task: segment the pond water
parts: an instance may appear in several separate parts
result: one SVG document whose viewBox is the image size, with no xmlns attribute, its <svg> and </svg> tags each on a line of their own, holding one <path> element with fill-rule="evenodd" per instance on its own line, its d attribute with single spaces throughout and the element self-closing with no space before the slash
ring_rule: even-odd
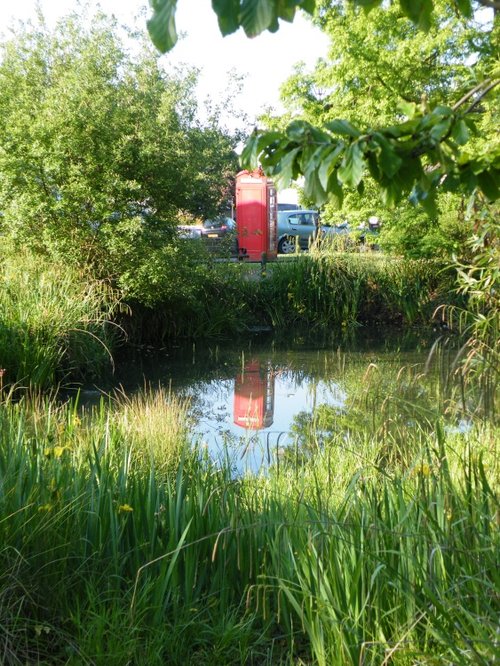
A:
<svg viewBox="0 0 500 666">
<path fill-rule="evenodd" d="M 370 331 L 358 335 L 356 339 L 341 344 L 296 337 L 280 341 L 268 336 L 254 337 L 236 343 L 223 345 L 197 344 L 158 351 L 146 349 L 117 363 L 112 383 L 104 388 L 107 392 L 119 386 L 127 393 L 133 393 L 146 385 L 167 387 L 176 395 L 189 398 L 192 418 L 192 437 L 208 449 L 213 456 L 232 454 L 232 465 L 239 471 L 249 468 L 254 470 L 271 461 L 293 438 L 297 420 L 310 419 L 318 405 L 325 405 L 342 414 L 350 408 L 350 396 L 366 383 L 369 373 L 382 377 L 396 377 L 402 368 L 419 377 L 417 390 L 412 390 L 411 400 L 429 403 L 429 394 L 423 389 L 429 373 L 425 372 L 432 341 L 418 334 L 396 335 L 381 331 Z M 92 391 L 83 391 L 83 399 L 92 397 Z M 384 401 L 384 395 L 379 393 L 379 399 Z"/>
</svg>

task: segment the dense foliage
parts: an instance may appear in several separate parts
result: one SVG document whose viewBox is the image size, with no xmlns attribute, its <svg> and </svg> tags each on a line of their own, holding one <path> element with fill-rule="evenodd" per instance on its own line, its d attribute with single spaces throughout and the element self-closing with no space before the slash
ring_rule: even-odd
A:
<svg viewBox="0 0 500 666">
<path fill-rule="evenodd" d="M 24 27 L 0 48 L 0 203 L 2 231 L 19 246 L 27 246 L 47 256 L 59 257 L 79 265 L 90 264 L 100 276 L 113 277 L 125 292 L 133 291 L 131 272 L 142 275 L 145 298 L 161 277 L 155 274 L 155 264 L 173 266 L 180 251 L 165 255 L 165 245 L 174 241 L 175 224 L 187 217 L 214 215 L 227 201 L 237 163 L 233 148 L 236 138 L 220 126 L 218 112 L 200 121 L 194 94 L 196 78 L 192 72 L 167 74 L 148 45 L 139 40 L 137 54 L 126 50 L 117 26 L 111 19 L 96 15 L 90 24 L 73 16 L 63 19 L 52 32 L 43 24 Z"/>
<path fill-rule="evenodd" d="M 328 53 L 310 73 L 301 65 L 282 87 L 282 99 L 288 110 L 284 116 L 262 118 L 269 129 L 283 131 L 292 120 L 299 118 L 318 126 L 333 122 L 337 118 L 344 118 L 356 126 L 374 127 L 396 123 L 404 108 L 413 105 L 431 107 L 444 104 L 451 98 L 460 98 L 461 92 L 479 78 L 477 59 L 479 54 L 486 55 L 491 47 L 488 32 L 481 23 L 460 17 L 447 2 L 436 2 L 432 23 L 426 33 L 419 30 L 403 16 L 398 4 L 366 14 L 352 5 L 325 1 L 317 3 L 317 15 L 315 21 L 330 38 Z M 459 254 L 472 230 L 464 212 L 465 204 L 460 193 L 438 194 L 430 216 L 404 198 L 395 205 L 396 191 L 386 191 L 381 200 L 377 186 L 377 178 L 363 177 L 363 187 L 338 189 L 341 200 L 333 196 L 323 202 L 322 217 L 337 222 L 347 218 L 353 227 L 374 215 L 383 221 L 380 243 L 383 249 L 413 257 Z M 487 134 L 492 135 L 494 129 L 490 120 L 488 130 L 484 106 L 481 114 L 475 114 Z M 314 202 L 314 191 L 308 189 L 305 196 Z M 478 138 L 470 136 L 469 143 L 478 142 Z M 473 70 L 470 62 L 477 62 Z"/>
<path fill-rule="evenodd" d="M 303 120 L 293 120 L 284 132 L 255 130 L 243 155 L 244 166 L 253 167 L 260 162 L 267 174 L 285 183 L 304 175 L 306 193 L 320 205 L 331 198 L 342 199 L 345 189 L 363 189 L 367 170 L 376 182 L 386 203 L 393 204 L 408 196 L 425 207 L 432 214 L 435 210 L 435 199 L 437 190 L 474 192 L 478 187 L 491 201 L 499 197 L 498 178 L 500 170 L 498 141 L 469 150 L 463 148 L 475 123 L 472 112 L 477 110 L 486 96 L 498 94 L 498 56 L 497 49 L 498 31 L 493 29 L 489 35 L 491 48 L 478 55 L 477 78 L 465 90 L 456 89 L 457 96 L 446 100 L 446 104 L 429 104 L 425 98 L 420 105 L 410 101 L 400 105 L 398 117 L 388 124 L 358 124 L 337 117 L 319 126 Z M 279 19 L 292 20 L 299 6 L 312 14 L 317 6 L 319 17 L 322 9 L 335 8 L 339 3 L 318 3 L 313 0 L 264 0 L 257 2 L 235 1 L 213 3 L 223 35 L 243 26 L 248 35 L 254 35 L 266 29 L 275 30 L 279 28 Z M 175 12 L 177 0 L 151 0 L 154 13 L 149 25 L 152 38 L 161 49 L 167 50 L 175 44 Z M 439 0 L 420 0 L 416 2 L 401 0 L 397 5 L 403 21 L 410 20 L 420 28 L 429 29 L 437 21 L 434 9 L 440 5 Z M 470 0 L 449 1 L 445 5 L 468 19 L 472 18 L 472 4 Z M 351 0 L 357 11 L 368 11 L 388 5 L 381 0 Z M 490 0 L 480 0 L 480 4 L 498 9 L 498 3 Z"/>
</svg>

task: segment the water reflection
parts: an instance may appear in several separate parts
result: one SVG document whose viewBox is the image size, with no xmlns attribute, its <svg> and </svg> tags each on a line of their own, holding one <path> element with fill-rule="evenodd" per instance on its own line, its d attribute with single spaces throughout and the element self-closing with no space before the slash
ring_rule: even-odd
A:
<svg viewBox="0 0 500 666">
<path fill-rule="evenodd" d="M 260 341 L 251 340 L 233 346 L 215 347 L 196 345 L 129 357 L 118 365 L 113 384 L 104 389 L 112 394 L 114 386 L 121 386 L 125 393 L 131 393 L 147 385 L 169 387 L 173 393 L 190 399 L 192 419 L 190 429 L 193 439 L 204 444 L 214 456 L 232 454 L 236 468 L 240 471 L 246 468 L 257 469 L 262 463 L 276 459 L 282 449 L 305 442 L 311 428 L 328 436 L 364 430 L 368 436 L 376 435 L 382 425 L 387 436 L 397 438 L 408 424 L 433 424 L 437 416 L 448 413 L 444 398 L 448 384 L 446 369 L 452 366 L 445 354 L 439 359 L 434 356 L 432 365 L 427 362 L 430 345 L 389 344 L 387 336 L 379 334 L 375 340 L 366 340 L 356 347 L 311 344 L 307 341 L 278 345 L 274 340 Z M 456 426 L 463 414 L 448 421 L 447 425 Z"/>
<path fill-rule="evenodd" d="M 190 396 L 195 423 L 193 429 L 194 437 L 203 443 L 214 456 L 231 456 L 233 466 L 238 473 L 248 468 L 254 471 L 274 460 L 290 445 L 294 421 L 299 414 L 311 419 L 317 405 L 324 402 L 343 410 L 348 394 L 332 377 L 334 373 L 328 362 L 331 352 L 325 355 L 309 352 L 309 373 L 305 372 L 301 362 L 296 367 L 290 359 L 268 350 L 256 354 L 235 369 L 234 380 L 213 378 L 190 387 L 186 393 Z"/>
<path fill-rule="evenodd" d="M 274 415 L 275 383 L 275 373 L 269 361 L 261 363 L 260 359 L 255 359 L 245 364 L 241 373 L 237 374 L 234 385 L 233 422 L 239 427 L 251 430 L 257 430 L 270 427 L 273 423 Z"/>
</svg>

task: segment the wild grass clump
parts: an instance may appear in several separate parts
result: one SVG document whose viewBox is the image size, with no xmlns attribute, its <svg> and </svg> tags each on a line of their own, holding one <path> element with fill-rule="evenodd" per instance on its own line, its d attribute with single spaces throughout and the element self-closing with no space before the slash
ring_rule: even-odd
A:
<svg viewBox="0 0 500 666">
<path fill-rule="evenodd" d="M 83 375 L 98 375 L 110 361 L 113 336 L 108 325 L 117 307 L 117 298 L 106 284 L 94 280 L 61 263 L 53 262 L 27 253 L 5 254 L 1 262 L 2 276 L 0 283 L 0 367 L 4 369 L 3 385 L 16 383 L 36 387 L 48 387 L 68 376 Z"/>
<path fill-rule="evenodd" d="M 311 250 L 308 255 L 301 255 L 273 264 L 268 271 L 269 277 L 260 283 L 256 297 L 258 306 L 254 306 L 254 311 L 262 311 L 277 330 L 301 325 L 314 329 L 341 330 L 360 323 L 413 324 L 430 322 L 439 296 L 446 298 L 451 287 L 450 275 L 444 273 L 436 263 L 426 260 L 409 261 L 377 254 L 342 254 Z"/>
<path fill-rule="evenodd" d="M 133 453 L 135 461 L 139 461 L 146 470 L 152 464 L 156 470 L 163 470 L 177 466 L 188 436 L 189 417 L 188 402 L 177 398 L 161 387 L 154 389 L 150 386 L 145 386 L 143 390 L 130 396 L 121 390 L 115 394 L 111 418 L 117 435 Z"/>
<path fill-rule="evenodd" d="M 83 412 L 74 404 L 59 405 L 47 399 L 0 403 L 0 652 L 5 665 L 24 663 L 79 664 L 325 664 L 493 664 L 498 657 L 499 576 L 498 429 L 482 424 L 464 434 L 448 432 L 439 420 L 430 429 L 407 424 L 407 445 L 390 456 L 391 441 L 380 428 L 369 432 L 323 427 L 322 433 L 309 429 L 303 455 L 292 446 L 267 473 L 237 479 L 228 467 L 191 447 L 185 437 L 186 408 L 166 393 L 154 396 L 146 390 L 140 397 Z M 171 453 L 170 463 L 162 466 L 163 440 Z"/>
</svg>

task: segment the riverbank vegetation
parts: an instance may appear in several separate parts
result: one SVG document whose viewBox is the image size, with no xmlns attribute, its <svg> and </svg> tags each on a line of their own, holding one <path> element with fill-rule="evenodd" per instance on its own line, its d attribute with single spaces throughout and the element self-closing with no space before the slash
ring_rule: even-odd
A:
<svg viewBox="0 0 500 666">
<path fill-rule="evenodd" d="M 131 402 L 121 397 L 86 410 L 46 398 L 25 398 L 15 403 L 4 394 L 0 407 L 0 516 L 1 603 L 0 646 L 3 663 L 100 664 L 324 664 L 492 664 L 498 657 L 498 430 L 483 421 L 463 431 L 449 428 L 432 399 L 416 420 L 400 418 L 408 407 L 408 376 L 400 374 L 396 383 L 381 385 L 376 372 L 352 394 L 353 420 L 325 405 L 307 426 L 298 418 L 295 440 L 260 474 L 235 479 L 229 459 L 212 461 L 202 446 L 189 443 L 187 405 L 166 394 L 144 394 Z M 386 396 L 386 410 L 378 410 L 380 391 Z M 365 420 L 356 419 L 356 409 L 362 409 Z"/>
<path fill-rule="evenodd" d="M 205 252 L 189 246 L 178 253 L 177 270 L 173 275 L 167 263 L 158 273 L 155 289 L 147 291 L 147 301 L 135 299 L 125 301 L 122 293 L 105 281 L 94 278 L 90 272 L 55 261 L 42 261 L 34 252 L 12 253 L 7 248 L 2 261 L 3 279 L 0 289 L 1 336 L 0 363 L 5 370 L 4 382 L 45 387 L 64 380 L 96 377 L 112 368 L 113 356 L 125 344 L 150 344 L 159 346 L 182 340 L 205 338 L 227 340 L 260 326 L 281 333 L 293 328 L 340 336 L 361 325 L 432 326 L 435 307 L 453 299 L 453 270 L 444 271 L 437 262 L 421 260 L 410 261 L 376 254 L 364 255 L 316 252 L 269 264 L 263 277 L 259 264 L 218 263 Z M 176 252 L 173 245 L 167 252 Z"/>
</svg>

